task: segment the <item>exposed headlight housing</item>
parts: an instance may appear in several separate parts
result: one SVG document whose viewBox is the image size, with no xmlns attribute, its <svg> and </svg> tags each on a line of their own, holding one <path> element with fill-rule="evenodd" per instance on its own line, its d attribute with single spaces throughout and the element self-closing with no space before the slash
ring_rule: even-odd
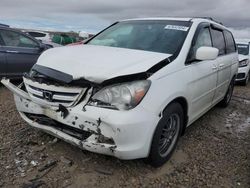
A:
<svg viewBox="0 0 250 188">
<path fill-rule="evenodd" d="M 248 66 L 249 62 L 249 60 L 244 60 L 239 62 L 239 67 L 244 67 Z"/>
<path fill-rule="evenodd" d="M 139 104 L 147 92 L 151 84 L 152 83 L 148 80 L 144 80 L 140 81 L 136 81 L 125 83 L 108 86 L 95 93 L 88 104 L 92 106 L 115 109 L 118 110 L 128 110 L 133 108 Z"/>
</svg>

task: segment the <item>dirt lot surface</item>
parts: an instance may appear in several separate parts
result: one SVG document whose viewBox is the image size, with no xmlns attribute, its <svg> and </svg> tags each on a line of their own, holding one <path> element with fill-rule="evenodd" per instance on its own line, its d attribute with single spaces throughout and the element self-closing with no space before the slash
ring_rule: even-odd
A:
<svg viewBox="0 0 250 188">
<path fill-rule="evenodd" d="M 123 161 L 110 157 L 83 151 L 77 148 L 44 133 L 36 130 L 28 126 L 19 116 L 15 108 L 13 97 L 9 91 L 0 85 L 0 187 L 93 187 L 250 187 L 250 83 L 248 87 L 238 86 L 235 89 L 234 96 L 228 108 L 223 109 L 216 107 L 214 108 L 188 128 L 185 135 L 181 138 L 176 151 L 169 162 L 160 168 L 155 169 L 144 163 L 143 160 Z"/>
</svg>

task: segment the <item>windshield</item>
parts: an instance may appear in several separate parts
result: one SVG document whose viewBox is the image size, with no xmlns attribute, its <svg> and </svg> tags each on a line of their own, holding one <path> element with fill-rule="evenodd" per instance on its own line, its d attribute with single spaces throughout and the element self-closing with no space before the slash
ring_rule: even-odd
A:
<svg viewBox="0 0 250 188">
<path fill-rule="evenodd" d="M 238 48 L 238 53 L 244 55 L 249 55 L 249 45 L 245 44 L 237 44 Z"/>
<path fill-rule="evenodd" d="M 189 30 L 190 25 L 191 27 L 191 22 L 184 21 L 154 20 L 147 20 L 143 21 L 126 21 L 120 22 L 116 24 L 105 30 L 88 42 L 88 44 L 95 45 L 124 48 L 142 50 L 162 53 L 173 54 L 179 50 L 182 46 Z"/>
</svg>

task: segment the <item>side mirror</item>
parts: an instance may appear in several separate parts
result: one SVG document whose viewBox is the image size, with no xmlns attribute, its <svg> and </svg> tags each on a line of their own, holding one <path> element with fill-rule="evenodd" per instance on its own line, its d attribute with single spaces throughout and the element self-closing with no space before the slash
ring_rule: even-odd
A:
<svg viewBox="0 0 250 188">
<path fill-rule="evenodd" d="M 47 48 L 46 44 L 40 43 L 39 48 L 40 51 L 44 51 L 46 48 L 47 50 Z"/>
<path fill-rule="evenodd" d="M 202 60 L 200 61 L 207 60 L 213 60 L 217 58 L 219 53 L 219 50 L 217 48 L 211 47 L 201 46 L 203 47 L 200 47 L 196 50 L 195 57 L 196 60 Z"/>
</svg>

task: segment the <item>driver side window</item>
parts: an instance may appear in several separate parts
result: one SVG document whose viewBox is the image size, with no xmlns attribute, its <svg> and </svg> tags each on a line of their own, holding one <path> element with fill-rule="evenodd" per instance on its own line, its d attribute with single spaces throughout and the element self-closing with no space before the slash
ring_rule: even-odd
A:
<svg viewBox="0 0 250 188">
<path fill-rule="evenodd" d="M 199 34 L 196 40 L 194 45 L 192 47 L 190 53 L 190 58 L 188 59 L 195 60 L 195 54 L 198 48 L 203 46 L 212 47 L 212 42 L 210 33 L 209 28 L 203 28 L 199 33 Z"/>
<path fill-rule="evenodd" d="M 27 37 L 17 32 L 15 32 L 7 30 L 0 30 L 0 35 L 4 43 L 4 46 L 13 47 L 20 47 L 33 48 L 37 48 L 38 46 L 38 44 L 34 41 Z"/>
</svg>

